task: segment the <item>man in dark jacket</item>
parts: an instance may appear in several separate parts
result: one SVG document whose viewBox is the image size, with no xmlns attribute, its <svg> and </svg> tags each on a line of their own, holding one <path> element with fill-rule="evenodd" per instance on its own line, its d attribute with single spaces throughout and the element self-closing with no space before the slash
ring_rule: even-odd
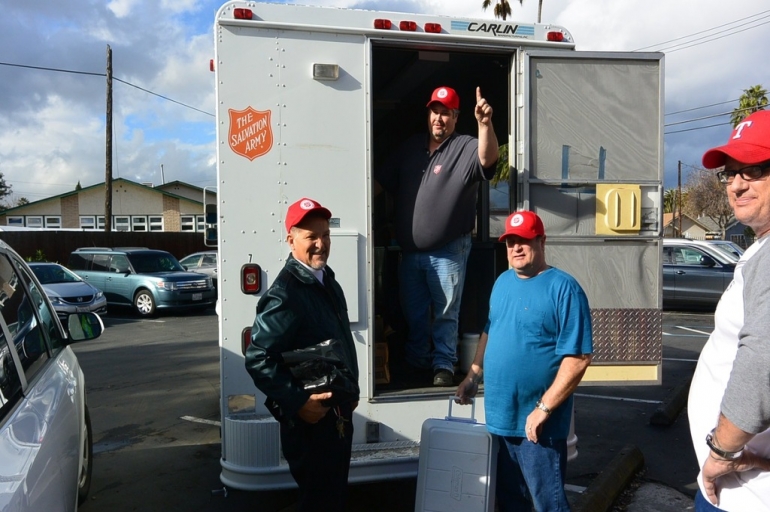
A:
<svg viewBox="0 0 770 512">
<path fill-rule="evenodd" d="M 332 270 L 326 265 L 331 245 L 329 223 L 330 211 L 311 199 L 303 198 L 290 206 L 286 215 L 287 241 L 292 251 L 284 267 L 258 303 L 256 317 L 251 333 L 251 343 L 246 354 L 246 368 L 257 386 L 267 397 L 266 405 L 280 421 L 281 445 L 292 475 L 299 486 L 300 498 L 297 511 L 343 511 L 345 507 L 353 432 L 352 413 L 358 402 L 358 368 L 354 343 L 350 328 L 345 298 Z M 312 346 L 333 338 L 339 345 L 337 352 L 354 384 L 355 395 L 342 401 L 331 392 L 312 393 L 305 390 L 282 361 L 281 353 Z"/>
</svg>

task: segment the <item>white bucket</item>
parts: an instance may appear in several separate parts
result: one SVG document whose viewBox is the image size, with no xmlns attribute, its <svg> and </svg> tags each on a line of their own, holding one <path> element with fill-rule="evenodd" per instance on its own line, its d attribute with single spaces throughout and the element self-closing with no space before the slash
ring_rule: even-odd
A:
<svg viewBox="0 0 770 512">
<path fill-rule="evenodd" d="M 477 349 L 480 333 L 467 333 L 460 338 L 458 346 L 459 352 L 459 363 L 460 369 L 463 374 L 467 374 L 470 370 Z"/>
</svg>

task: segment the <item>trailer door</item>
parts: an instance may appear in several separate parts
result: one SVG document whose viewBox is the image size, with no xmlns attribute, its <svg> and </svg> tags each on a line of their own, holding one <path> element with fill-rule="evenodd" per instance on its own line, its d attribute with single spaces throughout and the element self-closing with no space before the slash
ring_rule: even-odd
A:
<svg viewBox="0 0 770 512">
<path fill-rule="evenodd" d="M 525 51 L 518 70 L 518 102 L 512 114 L 516 133 L 516 152 L 511 152 L 511 162 L 515 169 L 516 207 L 536 211 L 544 221 L 547 238 L 547 262 L 574 275 L 586 291 L 592 311 L 594 339 L 594 362 L 583 381 L 593 383 L 661 383 L 662 334 L 661 285 L 663 138 L 663 55 L 658 53 L 582 53 Z"/>
</svg>

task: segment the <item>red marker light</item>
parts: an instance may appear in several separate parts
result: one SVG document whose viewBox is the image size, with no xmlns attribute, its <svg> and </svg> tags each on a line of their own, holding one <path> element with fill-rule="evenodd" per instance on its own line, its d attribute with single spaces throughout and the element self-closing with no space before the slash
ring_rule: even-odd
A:
<svg viewBox="0 0 770 512">
<path fill-rule="evenodd" d="M 547 39 L 548 41 L 561 42 L 564 40 L 564 34 L 560 32 L 548 32 L 547 35 Z"/>
<path fill-rule="evenodd" d="M 374 22 L 374 28 L 377 29 L 390 30 L 392 26 L 392 22 L 390 20 L 386 19 L 375 19 Z"/>
<path fill-rule="evenodd" d="M 245 327 L 242 332 L 242 354 L 245 355 L 246 351 L 251 343 L 251 327 Z"/>
<path fill-rule="evenodd" d="M 405 31 L 416 31 L 417 27 L 417 26 L 416 22 L 410 21 L 400 21 L 399 26 L 400 30 Z"/>
<path fill-rule="evenodd" d="M 440 33 L 441 31 L 441 25 L 437 23 L 426 23 L 424 27 L 425 32 L 430 33 Z"/>
<path fill-rule="evenodd" d="M 241 289 L 244 294 L 254 294 L 259 293 L 261 286 L 261 269 L 259 265 L 255 264 L 244 264 L 241 269 Z"/>
<path fill-rule="evenodd" d="M 253 16 L 253 12 L 249 9 L 241 8 L 235 8 L 234 11 L 234 18 L 236 19 L 240 19 L 251 20 Z"/>
<path fill-rule="evenodd" d="M 215 68 L 214 59 L 210 59 L 210 71 L 213 72 L 215 71 Z"/>
</svg>

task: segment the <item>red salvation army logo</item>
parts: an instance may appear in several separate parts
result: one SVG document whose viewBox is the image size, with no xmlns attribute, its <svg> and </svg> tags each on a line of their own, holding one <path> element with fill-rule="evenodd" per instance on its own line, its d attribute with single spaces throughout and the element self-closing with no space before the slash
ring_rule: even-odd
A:
<svg viewBox="0 0 770 512">
<path fill-rule="evenodd" d="M 437 175 L 440 173 L 442 165 L 436 165 L 433 170 L 433 173 Z"/>
<path fill-rule="evenodd" d="M 447 97 L 448 93 L 448 92 L 446 89 L 442 88 L 437 92 L 437 97 L 442 99 Z"/>
<path fill-rule="evenodd" d="M 515 214 L 511 219 L 510 223 L 512 227 L 516 227 L 522 224 L 524 220 L 523 216 L 520 214 Z"/>
<path fill-rule="evenodd" d="M 251 160 L 264 155 L 270 151 L 273 143 L 273 136 L 271 124 L 271 111 L 258 111 L 251 107 L 242 110 L 228 109 L 230 122 L 228 137 L 229 145 L 234 152 Z"/>
<path fill-rule="evenodd" d="M 315 203 L 313 201 L 309 200 L 305 200 L 300 203 L 300 207 L 304 210 L 310 210 L 314 208 L 315 207 Z"/>
</svg>

